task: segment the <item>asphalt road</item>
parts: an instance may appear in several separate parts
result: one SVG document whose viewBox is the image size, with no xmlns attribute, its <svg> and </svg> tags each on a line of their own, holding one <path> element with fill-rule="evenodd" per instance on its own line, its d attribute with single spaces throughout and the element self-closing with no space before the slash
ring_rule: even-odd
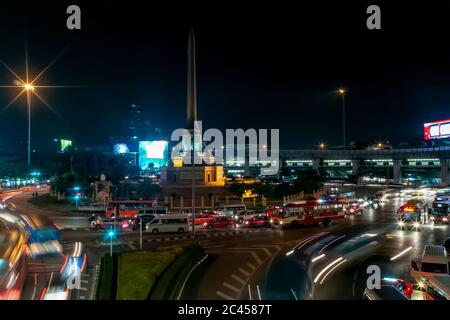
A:
<svg viewBox="0 0 450 320">
<path fill-rule="evenodd" d="M 194 239 L 188 235 L 155 235 L 144 233 L 142 240 L 143 248 L 153 248 L 165 244 L 201 242 L 209 257 L 193 271 L 184 288 L 181 299 L 251 299 L 360 299 L 367 279 L 366 269 L 368 265 L 379 265 L 384 276 L 406 279 L 410 258 L 420 253 L 425 244 L 440 243 L 449 236 L 448 226 L 433 227 L 427 226 L 420 231 L 398 231 L 396 211 L 411 195 L 397 196 L 398 190 L 393 190 L 385 205 L 368 209 L 360 216 L 348 216 L 345 221 L 334 223 L 327 227 L 315 226 L 292 229 L 265 229 L 229 231 L 198 231 L 199 238 Z M 99 259 L 110 250 L 110 243 L 105 237 L 105 232 L 93 230 L 89 227 L 88 216 L 64 212 L 57 212 L 31 206 L 26 202 L 32 196 L 29 191 L 11 199 L 18 211 L 53 221 L 60 229 L 65 253 L 71 252 L 76 241 L 82 242 L 88 254 L 87 269 L 82 281 L 82 290 L 71 290 L 71 299 L 92 299 Z M 27 279 L 23 299 L 39 299 L 44 289 L 59 271 L 64 260 L 63 255 L 30 261 Z M 137 250 L 140 245 L 139 232 L 122 232 L 112 243 L 114 251 Z M 357 191 L 368 196 L 378 189 L 369 188 Z M 404 255 L 391 262 L 390 258 L 412 246 Z M 323 269 L 336 260 L 335 265 L 321 273 Z M 291 254 L 285 255 L 296 246 L 300 249 Z M 433 195 L 428 195 L 426 200 L 431 200 Z"/>
<path fill-rule="evenodd" d="M 420 255 L 425 244 L 440 244 L 450 236 L 449 226 L 435 226 L 428 224 L 419 230 L 400 230 L 397 225 L 397 209 L 412 195 L 397 196 L 398 191 L 393 191 L 384 205 L 377 208 L 366 209 L 362 215 L 351 217 L 352 222 L 349 226 L 338 231 L 331 229 L 325 234 L 316 233 L 316 237 L 303 243 L 300 250 L 294 250 L 293 254 L 280 253 L 268 268 L 265 277 L 259 280 L 265 282 L 261 289 L 262 295 L 269 299 L 361 299 L 369 276 L 367 268 L 374 265 L 380 268 L 382 277 L 398 278 L 413 282 L 409 275 L 409 266 L 411 258 Z M 434 195 L 430 193 L 421 198 L 427 201 L 432 201 Z"/>
</svg>

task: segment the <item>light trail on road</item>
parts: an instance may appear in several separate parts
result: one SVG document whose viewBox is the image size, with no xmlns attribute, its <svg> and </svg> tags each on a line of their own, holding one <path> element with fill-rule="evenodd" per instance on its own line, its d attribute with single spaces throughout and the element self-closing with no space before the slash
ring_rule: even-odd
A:
<svg viewBox="0 0 450 320">
<path fill-rule="evenodd" d="M 323 269 L 321 270 L 314 280 L 314 283 L 318 283 L 317 282 L 322 275 L 324 273 L 330 268 L 337 263 L 342 260 L 344 259 L 341 257 L 339 257 L 339 258 L 335 260 L 329 264 Z"/>
<path fill-rule="evenodd" d="M 411 246 L 409 247 L 398 254 L 390 258 L 391 261 L 393 261 L 400 257 L 409 251 L 414 247 Z"/>
<path fill-rule="evenodd" d="M 336 265 L 326 273 L 324 277 L 322 279 L 320 283 L 321 284 L 323 283 L 329 274 L 330 274 L 341 265 L 347 261 L 346 259 L 344 260 L 343 260 Z"/>
</svg>

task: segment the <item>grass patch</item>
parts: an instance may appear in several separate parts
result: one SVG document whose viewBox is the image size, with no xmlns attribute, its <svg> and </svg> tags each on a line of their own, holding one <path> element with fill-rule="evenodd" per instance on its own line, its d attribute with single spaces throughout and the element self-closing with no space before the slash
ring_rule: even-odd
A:
<svg viewBox="0 0 450 320">
<path fill-rule="evenodd" d="M 172 262 L 187 249 L 180 246 L 171 246 L 169 247 L 164 247 L 149 251 L 142 251 L 122 253 L 119 258 L 118 264 L 117 285 L 117 300 L 146 300 L 157 279 Z"/>
<path fill-rule="evenodd" d="M 205 253 L 203 248 L 197 244 L 186 248 L 183 253 L 179 255 L 161 275 L 153 287 L 149 295 L 149 300 L 172 300 L 176 299 L 178 294 L 181 290 L 182 284 L 195 264 L 203 257 Z"/>
<path fill-rule="evenodd" d="M 115 270 L 114 264 L 117 263 L 117 257 L 116 255 L 112 257 L 106 254 L 101 260 L 99 275 L 96 292 L 96 300 L 113 300 L 115 295 L 115 281 L 114 268 Z"/>
</svg>

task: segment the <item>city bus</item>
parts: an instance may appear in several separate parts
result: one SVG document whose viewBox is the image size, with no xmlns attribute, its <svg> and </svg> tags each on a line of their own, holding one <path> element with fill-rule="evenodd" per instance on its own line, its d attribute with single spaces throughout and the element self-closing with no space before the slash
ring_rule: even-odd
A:
<svg viewBox="0 0 450 320">
<path fill-rule="evenodd" d="M 273 215 L 272 222 L 275 225 L 291 226 L 304 225 L 313 225 L 321 223 L 325 225 L 330 225 L 331 221 L 345 219 L 345 215 L 343 205 L 341 202 L 331 200 L 316 199 L 312 200 L 302 200 L 285 203 L 279 207 L 275 207 Z"/>
<path fill-rule="evenodd" d="M 408 225 L 412 225 L 415 229 L 419 230 L 422 224 L 428 223 L 428 203 L 420 199 L 410 199 L 403 205 L 398 209 L 398 215 L 399 219 L 398 226 L 402 229 Z"/>
<path fill-rule="evenodd" d="M 62 246 L 60 242 L 61 238 L 59 230 L 51 223 L 40 219 L 32 218 L 22 214 L 20 217 L 21 222 L 19 224 L 28 235 L 28 249 L 30 257 L 33 258 L 46 255 L 58 254 L 62 252 Z"/>
<path fill-rule="evenodd" d="M 436 224 L 440 223 L 447 224 L 449 223 L 450 215 L 450 199 L 445 201 L 441 201 L 433 203 L 430 214 L 431 216 L 430 218 L 433 223 Z"/>
<path fill-rule="evenodd" d="M 120 201 L 109 201 L 105 213 L 108 218 L 115 216 L 115 209 L 117 206 L 117 215 L 121 217 L 132 218 L 136 216 L 140 211 L 145 210 L 145 211 L 149 210 L 150 211 L 155 208 L 158 204 L 157 200 L 124 200 Z"/>
</svg>

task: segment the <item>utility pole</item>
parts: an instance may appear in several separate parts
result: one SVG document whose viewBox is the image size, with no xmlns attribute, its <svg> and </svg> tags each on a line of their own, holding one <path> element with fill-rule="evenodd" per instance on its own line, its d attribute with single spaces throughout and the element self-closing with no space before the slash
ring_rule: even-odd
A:
<svg viewBox="0 0 450 320">
<path fill-rule="evenodd" d="M 140 219 L 140 250 L 142 250 L 143 244 L 142 234 L 143 230 L 142 232 L 143 226 L 142 227 L 143 222 L 142 217 Z"/>
</svg>

